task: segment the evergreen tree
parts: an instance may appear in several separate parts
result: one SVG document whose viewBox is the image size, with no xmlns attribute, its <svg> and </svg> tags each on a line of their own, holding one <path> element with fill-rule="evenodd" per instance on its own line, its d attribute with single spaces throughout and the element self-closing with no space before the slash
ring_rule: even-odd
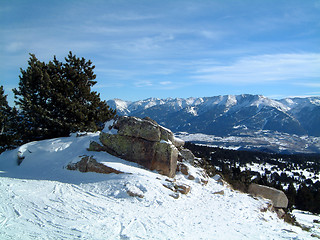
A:
<svg viewBox="0 0 320 240">
<path fill-rule="evenodd" d="M 0 153 L 6 149 L 12 147 L 14 144 L 15 139 L 16 135 L 14 129 L 14 123 L 13 125 L 14 118 L 17 114 L 17 112 L 15 108 L 13 109 L 9 106 L 6 97 L 7 97 L 4 93 L 3 86 L 0 86 Z"/>
<path fill-rule="evenodd" d="M 295 205 L 295 201 L 297 194 L 297 192 L 292 182 L 291 182 L 288 187 L 287 191 L 285 192 L 288 199 L 288 207 L 290 208 Z"/>
<path fill-rule="evenodd" d="M 5 95 L 4 94 L 3 86 L 0 86 L 0 134 L 2 134 L 6 131 L 5 130 L 7 124 L 8 118 L 8 114 L 10 110 L 8 103 L 6 99 L 7 96 Z"/>
<path fill-rule="evenodd" d="M 311 211 L 312 213 L 315 209 L 314 198 L 312 191 L 303 183 L 302 183 L 299 188 L 297 192 L 296 203 L 296 207 L 301 210 Z"/>
<path fill-rule="evenodd" d="M 69 55 L 65 59 L 65 63 L 60 62 L 55 58 L 47 64 L 38 60 L 32 53 L 28 62 L 29 67 L 25 70 L 21 70 L 20 80 L 18 89 L 14 89 L 14 93 L 17 100 L 16 102 L 20 107 L 23 118 L 21 129 L 25 141 L 63 136 L 67 136 L 70 132 L 81 131 L 95 131 L 100 129 L 102 123 L 114 117 L 115 111 L 109 108 L 105 101 L 101 101 L 98 93 L 90 90 L 97 83 L 94 80 L 96 76 L 93 71 L 95 67 L 90 60 L 88 62 L 83 58 L 78 58 L 69 51 Z"/>
</svg>

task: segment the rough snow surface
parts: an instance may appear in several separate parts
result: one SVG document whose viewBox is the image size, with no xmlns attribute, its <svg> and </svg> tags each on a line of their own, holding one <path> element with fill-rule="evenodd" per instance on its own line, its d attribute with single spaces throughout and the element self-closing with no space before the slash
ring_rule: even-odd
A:
<svg viewBox="0 0 320 240">
<path fill-rule="evenodd" d="M 112 129 L 114 122 L 114 120 L 111 120 L 107 122 L 106 121 L 104 129 L 102 131 L 113 135 L 118 133 L 118 130 L 113 128 Z"/>
<path fill-rule="evenodd" d="M 98 141 L 98 134 L 89 134 L 82 137 L 59 138 L 26 144 L 17 149 L 0 154 L 0 239 L 26 240 L 31 239 L 307 239 L 311 238 L 311 233 L 285 223 L 277 217 L 275 213 L 268 211 L 259 211 L 267 206 L 267 201 L 262 199 L 255 199 L 245 194 L 239 193 L 221 185 L 212 178 L 205 187 L 195 181 L 188 180 L 184 175 L 178 174 L 174 181 L 191 185 L 191 191 L 186 195 L 182 195 L 177 199 L 173 198 L 171 190 L 162 185 L 168 182 L 167 177 L 158 174 L 144 169 L 138 165 L 112 156 L 102 152 L 90 152 L 86 150 L 91 140 Z M 79 161 L 83 155 L 93 156 L 97 161 L 126 173 L 122 174 L 110 174 L 84 173 L 66 170 L 65 166 L 69 163 Z M 19 150 L 24 158 L 20 166 L 17 165 L 17 154 Z M 141 195 L 136 197 L 129 196 L 128 191 Z"/>
</svg>

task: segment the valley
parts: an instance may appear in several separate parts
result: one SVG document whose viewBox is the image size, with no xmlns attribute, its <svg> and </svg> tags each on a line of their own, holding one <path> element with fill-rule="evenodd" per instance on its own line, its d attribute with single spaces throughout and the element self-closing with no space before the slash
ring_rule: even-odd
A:
<svg viewBox="0 0 320 240">
<path fill-rule="evenodd" d="M 179 98 L 174 98 L 163 99 L 151 98 L 144 100 L 132 102 L 115 99 L 107 101 L 109 106 L 117 110 L 118 115 L 125 115 L 141 117 L 150 117 L 162 125 L 170 129 L 179 136 L 189 141 L 236 149 L 256 150 L 270 152 L 295 153 L 320 153 L 320 97 L 300 98 L 291 98 L 275 100 L 259 95 L 241 94 L 243 95 L 231 95 L 197 98 L 189 98 L 185 99 Z"/>
</svg>

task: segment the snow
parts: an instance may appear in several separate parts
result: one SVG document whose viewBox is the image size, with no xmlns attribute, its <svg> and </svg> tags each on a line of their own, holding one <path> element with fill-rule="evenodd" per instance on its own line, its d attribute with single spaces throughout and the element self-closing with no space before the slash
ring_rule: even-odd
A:
<svg viewBox="0 0 320 240">
<path fill-rule="evenodd" d="M 198 116 L 197 109 L 194 107 L 189 107 L 188 109 L 187 107 L 187 112 L 194 116 Z"/>
<path fill-rule="evenodd" d="M 293 210 L 293 214 L 298 222 L 303 226 L 304 226 L 311 229 L 310 231 L 314 233 L 315 235 L 320 236 L 320 217 L 319 215 L 315 215 L 305 211 L 297 210 Z"/>
<path fill-rule="evenodd" d="M 116 134 L 117 134 L 118 130 L 113 128 L 114 120 L 111 120 L 107 122 L 106 121 L 104 129 L 102 131 L 113 135 Z"/>
<path fill-rule="evenodd" d="M 268 203 L 265 199 L 255 199 L 246 194 L 240 193 L 218 183 L 214 179 L 210 179 L 207 185 L 202 185 L 196 181 L 188 180 L 183 174 L 178 174 L 174 179 L 170 179 L 156 172 L 148 171 L 137 164 L 120 159 L 103 152 L 90 152 L 85 149 L 89 146 L 90 141 L 99 141 L 98 133 L 89 133 L 85 136 L 60 138 L 28 143 L 14 150 L 3 152 L 0 157 L 0 239 L 100 239 L 307 239 L 311 238 L 311 233 L 286 223 L 278 218 L 275 213 L 269 211 L 265 212 L 261 211 Z M 123 174 L 111 174 L 83 173 L 76 171 L 70 171 L 65 168 L 68 163 L 79 161 L 83 155 L 92 156 L 99 162 L 124 172 Z M 186 195 L 182 195 L 177 199 L 173 198 L 171 190 L 163 186 L 168 180 L 186 184 L 191 186 L 191 191 Z M 17 155 L 19 151 L 23 160 L 20 166 L 17 165 Z M 198 170 L 189 165 L 191 174 L 196 174 Z M 134 197 L 129 196 L 128 191 L 141 196 Z"/>
<path fill-rule="evenodd" d="M 210 146 L 215 146 L 228 149 L 237 149 L 241 148 L 248 149 L 262 149 L 263 147 L 276 149 L 280 152 L 283 151 L 287 151 L 293 153 L 314 153 L 314 149 L 320 149 L 320 137 L 304 136 L 291 135 L 286 133 L 282 133 L 274 131 L 266 130 L 251 131 L 247 130 L 247 134 L 243 135 L 232 135 L 221 137 L 221 136 L 202 134 L 204 133 L 195 133 L 179 132 L 175 133 L 175 135 L 185 141 L 188 141 L 200 143 Z M 248 127 L 244 125 L 237 125 L 232 128 L 237 129 L 248 129 Z"/>
</svg>

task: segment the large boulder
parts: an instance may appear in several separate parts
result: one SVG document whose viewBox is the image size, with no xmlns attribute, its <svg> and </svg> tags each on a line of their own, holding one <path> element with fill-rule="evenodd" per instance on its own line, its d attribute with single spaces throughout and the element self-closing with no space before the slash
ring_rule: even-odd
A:
<svg viewBox="0 0 320 240">
<path fill-rule="evenodd" d="M 81 172 L 92 172 L 108 174 L 113 173 L 117 174 L 124 173 L 122 172 L 107 166 L 101 163 L 99 163 L 93 158 L 88 156 L 84 156 L 79 162 L 75 163 L 70 163 L 65 167 L 69 170 L 77 170 Z"/>
<path fill-rule="evenodd" d="M 280 190 L 274 188 L 256 184 L 255 185 L 254 183 L 250 185 L 249 188 L 248 192 L 253 195 L 258 196 L 271 200 L 275 208 L 287 208 L 288 204 L 288 199 L 284 192 Z"/>
<path fill-rule="evenodd" d="M 176 139 L 171 131 L 159 125 L 151 119 L 142 119 L 134 117 L 119 117 L 110 128 L 118 130 L 116 135 L 105 132 L 101 132 L 100 137 L 100 141 L 103 145 L 103 149 L 109 153 L 129 161 L 135 162 L 151 170 L 156 170 L 162 174 L 173 178 L 175 175 L 177 164 L 177 160 L 179 152 L 177 148 L 183 145 L 184 142 Z"/>
<path fill-rule="evenodd" d="M 113 128 L 117 129 L 119 135 L 138 138 L 142 138 L 142 139 L 155 142 L 160 141 L 161 137 L 161 133 L 159 125 L 156 124 L 152 121 L 145 119 L 141 119 L 134 117 L 119 117 L 115 123 L 114 122 Z"/>
<path fill-rule="evenodd" d="M 188 149 L 182 148 L 179 151 L 182 159 L 183 159 L 187 162 L 193 165 L 194 163 L 195 158 L 194 154 Z"/>
</svg>

